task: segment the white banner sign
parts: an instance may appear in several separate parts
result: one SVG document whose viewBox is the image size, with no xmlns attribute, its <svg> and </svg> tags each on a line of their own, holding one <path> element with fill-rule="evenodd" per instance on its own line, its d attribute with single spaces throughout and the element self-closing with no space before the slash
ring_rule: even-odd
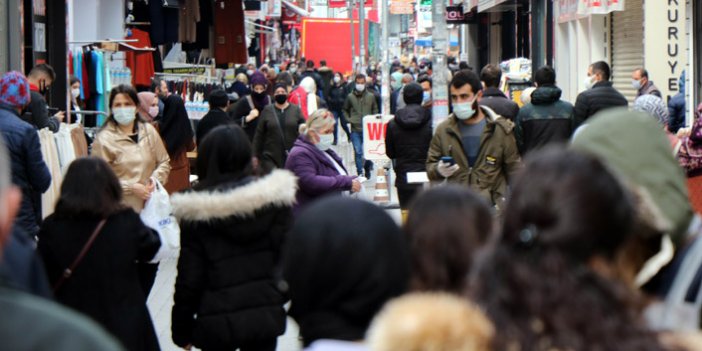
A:
<svg viewBox="0 0 702 351">
<path fill-rule="evenodd" d="M 385 137 L 387 130 L 387 124 L 395 117 L 391 115 L 371 115 L 363 118 L 363 136 L 364 158 L 367 160 L 375 161 L 390 160 L 386 155 Z"/>
<path fill-rule="evenodd" d="M 623 11 L 625 7 L 624 2 L 626 0 L 579 0 L 577 14 L 584 16 L 592 14 L 607 14 L 614 11 Z"/>
</svg>

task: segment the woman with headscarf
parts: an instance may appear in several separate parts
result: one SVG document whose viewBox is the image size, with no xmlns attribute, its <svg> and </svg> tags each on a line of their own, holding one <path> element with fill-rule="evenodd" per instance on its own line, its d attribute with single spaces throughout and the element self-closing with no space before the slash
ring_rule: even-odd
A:
<svg viewBox="0 0 702 351">
<path fill-rule="evenodd" d="M 178 95 L 171 95 L 166 98 L 165 103 L 163 116 L 158 122 L 159 131 L 170 158 L 171 170 L 167 183 L 164 185 L 169 194 L 188 188 L 190 184 L 190 168 L 187 153 L 195 149 L 195 144 L 193 139 L 194 135 L 183 100 Z"/>
<path fill-rule="evenodd" d="M 240 99 L 236 104 L 230 114 L 234 121 L 243 128 L 249 138 L 249 141 L 252 142 L 255 134 L 259 119 L 258 118 L 260 114 L 266 106 L 270 104 L 271 100 L 270 96 L 266 93 L 269 82 L 267 78 L 261 72 L 257 71 L 250 76 L 251 88 L 251 94 Z"/>
<path fill-rule="evenodd" d="M 291 92 L 288 101 L 293 104 L 298 106 L 302 111 L 305 120 L 307 120 L 311 114 L 320 108 L 325 108 L 325 103 L 316 93 L 317 89 L 315 81 L 312 77 L 305 77 L 300 83 L 298 87 Z"/>
<path fill-rule="evenodd" d="M 151 92 L 140 92 L 138 94 L 139 104 L 137 108 L 137 112 L 142 119 L 149 122 L 153 122 L 154 118 L 158 115 L 159 110 L 158 105 L 159 100 L 156 94 Z"/>
<path fill-rule="evenodd" d="M 387 301 L 404 293 L 407 288 L 410 273 L 409 253 L 406 239 L 392 218 L 381 208 L 364 201 L 343 197 L 332 197 L 320 201 L 306 209 L 296 221 L 288 235 L 283 258 L 283 276 L 287 284 L 291 303 L 289 314 L 298 323 L 305 350 L 312 351 L 347 350 L 366 350 L 362 342 L 372 319 Z"/>
</svg>

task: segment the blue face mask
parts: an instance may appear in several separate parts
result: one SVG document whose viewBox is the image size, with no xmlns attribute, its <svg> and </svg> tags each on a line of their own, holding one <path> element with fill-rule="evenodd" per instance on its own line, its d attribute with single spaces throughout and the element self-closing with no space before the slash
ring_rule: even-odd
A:
<svg viewBox="0 0 702 351">
<path fill-rule="evenodd" d="M 425 91 L 423 93 L 423 98 L 422 102 L 423 104 L 429 102 L 431 99 L 431 92 Z"/>
</svg>

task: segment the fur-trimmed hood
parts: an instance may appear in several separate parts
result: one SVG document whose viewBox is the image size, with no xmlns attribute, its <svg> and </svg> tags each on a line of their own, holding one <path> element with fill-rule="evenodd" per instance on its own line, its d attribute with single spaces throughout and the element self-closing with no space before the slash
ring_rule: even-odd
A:
<svg viewBox="0 0 702 351">
<path fill-rule="evenodd" d="M 245 218 L 253 216 L 256 211 L 266 207 L 291 207 L 295 202 L 295 198 L 298 187 L 296 177 L 290 172 L 286 170 L 275 170 L 271 174 L 241 186 L 223 190 L 180 193 L 172 196 L 171 201 L 174 216 L 180 220 L 197 221 L 206 221 L 226 218 L 232 216 Z"/>
</svg>

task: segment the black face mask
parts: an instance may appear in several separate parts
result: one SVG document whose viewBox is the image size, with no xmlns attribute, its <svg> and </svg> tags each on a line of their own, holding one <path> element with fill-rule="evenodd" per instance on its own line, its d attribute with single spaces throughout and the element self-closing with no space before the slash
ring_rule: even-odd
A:
<svg viewBox="0 0 702 351">
<path fill-rule="evenodd" d="M 264 97 L 265 93 L 266 92 L 261 92 L 261 93 L 253 91 L 251 93 L 252 98 L 260 99 Z"/>
<path fill-rule="evenodd" d="M 288 96 L 285 94 L 277 94 L 279 95 L 275 95 L 275 102 L 280 105 L 284 105 L 287 100 Z"/>
</svg>

